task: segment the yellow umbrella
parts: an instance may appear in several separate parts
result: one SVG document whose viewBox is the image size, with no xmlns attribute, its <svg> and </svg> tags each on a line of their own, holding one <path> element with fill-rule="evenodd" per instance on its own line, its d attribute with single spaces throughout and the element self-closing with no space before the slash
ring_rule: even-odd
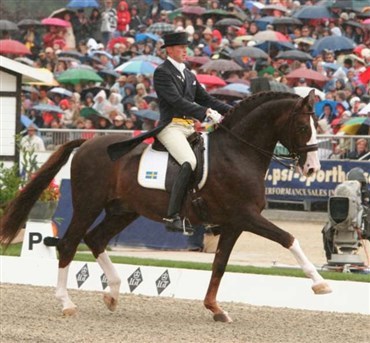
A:
<svg viewBox="0 0 370 343">
<path fill-rule="evenodd" d="M 47 82 L 28 82 L 28 84 L 40 86 L 58 86 L 59 84 L 54 77 L 53 73 L 49 70 L 46 68 L 34 68 L 36 69 L 47 77 L 49 81 Z"/>
<path fill-rule="evenodd" d="M 348 135 L 356 135 L 360 127 L 365 121 L 368 118 L 364 117 L 355 117 L 357 118 L 352 118 L 343 123 L 339 131 L 340 132 L 342 132 Z"/>
</svg>

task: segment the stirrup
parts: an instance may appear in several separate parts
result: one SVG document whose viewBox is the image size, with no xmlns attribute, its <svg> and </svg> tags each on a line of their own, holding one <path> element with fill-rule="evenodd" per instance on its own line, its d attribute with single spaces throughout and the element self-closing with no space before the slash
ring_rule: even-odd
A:
<svg viewBox="0 0 370 343">
<path fill-rule="evenodd" d="M 163 218 L 164 223 L 165 221 L 165 226 L 168 231 L 173 232 L 180 232 L 184 234 L 182 235 L 188 236 L 192 236 L 195 231 L 193 227 L 191 225 L 190 221 L 186 218 L 181 219 L 181 217 L 179 216 L 174 216 L 176 217 L 168 218 Z"/>
</svg>

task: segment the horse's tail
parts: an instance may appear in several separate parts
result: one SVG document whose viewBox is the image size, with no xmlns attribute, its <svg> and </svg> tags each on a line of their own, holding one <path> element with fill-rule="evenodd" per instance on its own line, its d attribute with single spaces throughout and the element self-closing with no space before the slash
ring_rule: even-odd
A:
<svg viewBox="0 0 370 343">
<path fill-rule="evenodd" d="M 16 236 L 20 230 L 34 204 L 40 196 L 45 188 L 48 186 L 55 176 L 66 163 L 74 149 L 82 145 L 86 141 L 83 139 L 77 139 L 64 144 L 56 152 L 55 151 L 36 173 L 34 178 L 32 178 L 13 200 L 8 204 L 0 221 L 0 243 L 8 246 Z"/>
</svg>

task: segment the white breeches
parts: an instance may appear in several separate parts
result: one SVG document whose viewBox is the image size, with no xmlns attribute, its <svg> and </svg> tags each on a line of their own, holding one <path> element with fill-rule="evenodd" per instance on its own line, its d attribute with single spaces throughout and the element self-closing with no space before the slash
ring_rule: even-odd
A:
<svg viewBox="0 0 370 343">
<path fill-rule="evenodd" d="M 193 171 L 195 170 L 196 166 L 196 157 L 187 140 L 190 135 L 195 132 L 193 125 L 186 125 L 170 122 L 157 136 L 158 140 L 164 145 L 169 152 L 180 165 L 186 162 L 190 164 Z"/>
</svg>

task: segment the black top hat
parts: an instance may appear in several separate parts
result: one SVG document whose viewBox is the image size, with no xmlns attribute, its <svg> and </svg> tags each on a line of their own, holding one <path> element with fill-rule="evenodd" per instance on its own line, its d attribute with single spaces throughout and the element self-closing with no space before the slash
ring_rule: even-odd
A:
<svg viewBox="0 0 370 343">
<path fill-rule="evenodd" d="M 161 46 L 161 48 L 178 45 L 187 45 L 189 44 L 187 32 L 173 32 L 171 33 L 166 34 L 163 36 L 164 40 L 164 45 Z"/>
</svg>

